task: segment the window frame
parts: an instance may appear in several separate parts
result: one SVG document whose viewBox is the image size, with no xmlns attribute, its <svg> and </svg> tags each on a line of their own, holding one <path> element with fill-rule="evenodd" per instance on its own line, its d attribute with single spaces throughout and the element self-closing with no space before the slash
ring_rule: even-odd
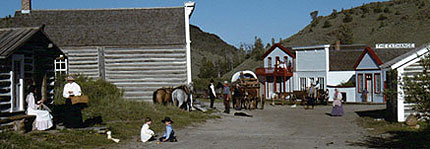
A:
<svg viewBox="0 0 430 149">
<path fill-rule="evenodd" d="M 271 69 L 272 67 L 272 57 L 268 57 L 268 61 L 267 59 L 268 63 L 268 68 Z"/>
<path fill-rule="evenodd" d="M 381 94 L 382 89 L 381 80 L 381 74 L 379 73 L 374 73 L 373 76 L 374 74 L 373 78 L 374 82 L 374 90 L 375 94 Z M 378 91 L 377 84 L 379 84 L 379 89 Z M 380 80 L 376 81 L 377 77 L 378 79 Z M 375 76 L 379 75 L 378 76 L 378 77 Z"/>
<path fill-rule="evenodd" d="M 362 93 L 364 88 L 364 79 L 363 75 L 364 77 L 363 73 L 358 73 L 357 76 L 357 87 L 358 93 Z M 361 77 L 361 81 L 360 80 Z M 361 83 L 361 86 L 360 84 Z"/>
<path fill-rule="evenodd" d="M 60 57 L 54 60 L 54 71 L 56 77 L 59 74 L 68 74 L 68 59 L 62 56 L 60 56 Z M 64 63 L 64 68 L 62 68 L 62 67 Z M 60 68 L 57 67 L 57 63 L 58 65 Z"/>
</svg>

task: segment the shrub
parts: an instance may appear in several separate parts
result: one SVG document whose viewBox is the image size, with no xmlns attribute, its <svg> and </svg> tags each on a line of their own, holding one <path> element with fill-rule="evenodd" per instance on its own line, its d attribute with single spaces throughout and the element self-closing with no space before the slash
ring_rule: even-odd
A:
<svg viewBox="0 0 430 149">
<path fill-rule="evenodd" d="M 331 19 L 335 19 L 338 15 L 338 13 L 336 9 L 333 9 L 333 10 L 329 18 Z"/>
<path fill-rule="evenodd" d="M 376 13 L 381 13 L 383 11 L 381 6 L 379 5 L 381 4 L 379 4 L 375 6 L 373 10 L 375 14 Z"/>
<path fill-rule="evenodd" d="M 387 19 L 389 17 L 387 17 L 382 14 L 380 15 L 379 16 L 377 20 L 380 21 Z"/>
<path fill-rule="evenodd" d="M 384 13 L 391 13 L 391 11 L 387 6 L 384 10 Z"/>
<path fill-rule="evenodd" d="M 401 15 L 401 14 L 398 10 L 397 12 L 396 10 L 395 15 Z"/>
<path fill-rule="evenodd" d="M 343 20 L 344 23 L 347 23 L 352 22 L 353 18 L 351 15 L 347 14 L 347 16 L 346 14 Z"/>
<path fill-rule="evenodd" d="M 332 26 L 332 25 L 329 20 L 327 20 L 323 23 L 325 24 L 321 27 L 324 28 L 328 28 Z"/>
<path fill-rule="evenodd" d="M 361 6 L 360 9 L 361 9 L 363 13 L 368 13 L 369 12 L 369 8 L 365 5 Z"/>
</svg>

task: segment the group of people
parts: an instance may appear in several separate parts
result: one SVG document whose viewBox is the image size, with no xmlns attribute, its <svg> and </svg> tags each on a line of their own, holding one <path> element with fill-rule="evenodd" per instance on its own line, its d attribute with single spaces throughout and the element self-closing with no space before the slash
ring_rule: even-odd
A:
<svg viewBox="0 0 430 149">
<path fill-rule="evenodd" d="M 173 121 L 169 118 L 171 117 L 165 117 L 165 119 L 161 121 L 161 122 L 165 124 L 165 131 L 162 137 L 159 138 L 159 141 L 162 142 L 176 142 L 177 140 L 175 134 L 175 132 L 172 127 Z M 156 140 L 155 138 L 156 136 L 153 130 L 150 129 L 150 124 L 151 126 L 152 122 L 151 118 L 147 117 L 145 120 L 145 122 L 142 127 L 141 130 L 140 141 L 142 142 L 146 142 L 154 140 Z"/>
<path fill-rule="evenodd" d="M 230 113 L 230 101 L 231 97 L 230 90 L 229 82 L 225 80 L 222 88 L 223 102 L 225 109 L 224 108 L 224 113 Z M 214 109 L 214 101 L 217 96 L 216 93 L 215 88 L 214 81 L 212 78 L 208 87 L 210 102 L 210 108 Z"/>
<path fill-rule="evenodd" d="M 53 122 L 53 115 L 50 113 L 52 112 L 44 103 L 46 100 L 46 98 L 41 98 L 39 101 L 38 91 L 36 86 L 30 85 L 28 88 L 28 93 L 26 97 L 27 106 L 26 115 L 32 115 L 37 116 L 33 124 L 33 129 L 40 130 L 47 130 L 53 127 L 54 123 Z M 65 126 L 69 128 L 76 128 L 82 126 L 82 120 L 81 109 L 74 104 L 73 106 L 70 98 L 74 96 L 81 96 L 81 89 L 79 85 L 75 83 L 75 79 L 71 76 L 67 76 L 67 82 L 64 87 L 63 92 L 63 97 L 66 98 L 64 116 L 62 117 L 67 117 L 64 121 Z"/>
</svg>

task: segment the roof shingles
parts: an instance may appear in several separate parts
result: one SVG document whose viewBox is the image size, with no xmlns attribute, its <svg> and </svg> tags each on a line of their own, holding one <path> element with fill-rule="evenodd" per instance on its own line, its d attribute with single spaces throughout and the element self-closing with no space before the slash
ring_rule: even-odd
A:
<svg viewBox="0 0 430 149">
<path fill-rule="evenodd" d="M 185 25 L 184 16 L 185 12 L 183 7 L 173 7 L 171 8 L 151 8 L 111 9 L 68 10 L 32 10 L 30 14 L 23 14 L 19 11 L 16 12 L 15 16 L 11 22 L 11 26 L 16 27 L 22 27 L 46 25 L 44 32 L 59 46 L 122 46 L 127 45 L 134 46 L 157 45 L 185 45 Z"/>
</svg>

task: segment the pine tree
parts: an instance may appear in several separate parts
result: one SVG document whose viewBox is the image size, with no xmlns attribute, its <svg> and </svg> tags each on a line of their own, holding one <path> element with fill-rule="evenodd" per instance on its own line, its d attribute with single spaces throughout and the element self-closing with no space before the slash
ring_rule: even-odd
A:
<svg viewBox="0 0 430 149">
<path fill-rule="evenodd" d="M 403 87 L 405 95 L 405 99 L 407 102 L 416 103 L 415 110 L 425 114 L 425 113 L 429 114 L 430 112 L 430 56 L 426 55 L 423 59 L 421 59 L 420 63 L 423 69 L 423 71 L 410 77 L 404 77 L 404 83 Z M 427 122 L 430 123 L 430 120 L 427 119 Z"/>
</svg>

